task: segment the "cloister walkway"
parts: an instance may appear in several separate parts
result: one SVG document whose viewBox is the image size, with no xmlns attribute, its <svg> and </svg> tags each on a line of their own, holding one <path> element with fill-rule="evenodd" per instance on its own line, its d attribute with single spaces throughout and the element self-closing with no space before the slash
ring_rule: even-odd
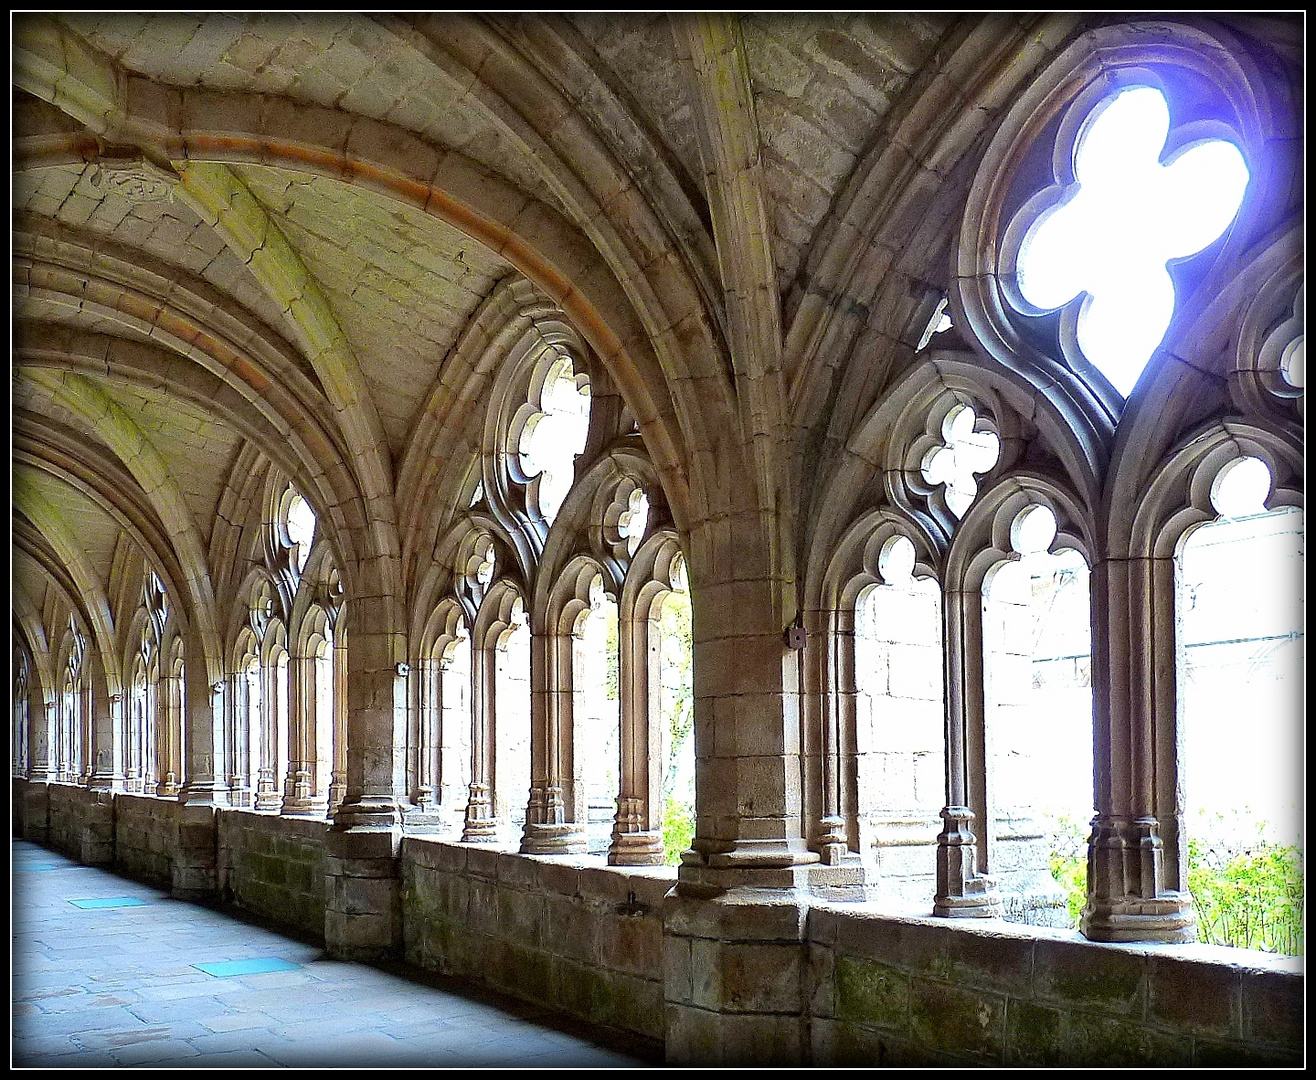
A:
<svg viewBox="0 0 1316 1080">
<path fill-rule="evenodd" d="M 34 844 L 16 840 L 12 844 L 12 1064 L 16 1066 L 359 1066 L 510 1066 L 524 1068 L 636 1066 L 645 1063 L 560 1029 L 552 1016 L 417 973 L 410 978 L 375 966 L 329 960 L 323 950 L 205 907 L 173 900 L 167 894 L 99 869 L 84 867 Z"/>
</svg>

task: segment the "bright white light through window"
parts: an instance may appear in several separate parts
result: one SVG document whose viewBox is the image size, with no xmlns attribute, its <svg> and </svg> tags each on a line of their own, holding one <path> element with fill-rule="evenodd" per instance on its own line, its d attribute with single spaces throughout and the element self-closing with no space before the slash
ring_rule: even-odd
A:
<svg viewBox="0 0 1316 1080">
<path fill-rule="evenodd" d="M 304 569 L 316 527 L 316 517 L 309 504 L 298 494 L 294 494 L 288 505 L 287 527 L 289 539 L 296 547 L 296 555 L 298 570 Z"/>
<path fill-rule="evenodd" d="M 1280 361 L 1280 369 L 1282 376 L 1289 385 L 1299 389 L 1305 389 L 1305 334 L 1292 342 L 1285 348 Z"/>
<path fill-rule="evenodd" d="M 575 374 L 571 359 L 565 356 L 554 364 L 546 377 L 540 397 L 539 409 L 526 424 L 521 436 L 519 450 L 522 470 L 529 479 L 539 475 L 538 500 L 540 513 L 549 524 L 554 520 L 574 481 L 574 459 L 583 451 L 588 431 L 590 392 L 587 378 Z"/>
<path fill-rule="evenodd" d="M 1024 556 L 1034 555 L 1047 552 L 1055 538 L 1057 530 L 1057 523 L 1053 512 L 1047 506 L 1035 505 L 1026 508 L 1016 517 L 1011 526 L 1011 540 L 1014 550 Z"/>
<path fill-rule="evenodd" d="M 1266 512 L 1265 502 L 1270 493 L 1271 477 L 1269 469 L 1261 459 L 1254 457 L 1243 457 L 1226 464 L 1213 481 L 1210 496 L 1213 507 L 1225 518 L 1233 520 Z"/>
<path fill-rule="evenodd" d="M 957 518 L 962 518 L 976 496 L 977 489 L 975 475 L 988 472 L 999 459 L 1000 442 L 995 433 L 974 431 L 977 418 L 973 408 L 959 404 L 948 413 L 942 425 L 944 444 L 928 451 L 921 465 L 921 472 L 926 482 L 934 486 L 945 485 L 946 505 Z"/>
<path fill-rule="evenodd" d="M 626 539 L 628 553 L 632 556 L 636 553 L 647 528 L 650 505 L 647 495 L 641 488 L 631 492 L 628 502 L 628 509 L 619 515 L 618 528 L 620 535 Z"/>
<path fill-rule="evenodd" d="M 886 541 L 879 556 L 878 563 L 879 572 L 885 584 L 900 587 L 908 587 L 911 583 L 916 560 L 916 553 L 912 542 L 905 536 L 895 536 Z"/>
<path fill-rule="evenodd" d="M 1162 164 L 1160 159 L 1169 131 L 1169 110 L 1162 92 L 1149 86 L 1123 90 L 1097 107 L 1085 122 L 1075 145 L 1074 170 L 1077 183 L 1063 193 L 1060 203 L 1040 214 L 1024 236 L 1017 260 L 1019 294 L 1042 312 L 1058 308 L 1087 292 L 1077 323 L 1077 346 L 1123 396 L 1128 396 L 1169 326 L 1175 305 L 1174 286 L 1166 268 L 1167 261 L 1195 254 L 1217 239 L 1235 218 L 1249 180 L 1248 166 L 1234 144 L 1216 139 L 1197 141 Z"/>
</svg>

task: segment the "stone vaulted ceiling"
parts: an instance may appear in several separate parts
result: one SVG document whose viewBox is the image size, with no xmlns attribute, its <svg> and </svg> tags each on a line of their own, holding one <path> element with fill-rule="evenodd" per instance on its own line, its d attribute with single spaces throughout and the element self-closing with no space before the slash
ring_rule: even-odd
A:
<svg viewBox="0 0 1316 1080">
<path fill-rule="evenodd" d="M 560 308 L 610 375 L 643 436 L 679 526 L 731 512 L 766 515 L 808 503 L 794 495 L 813 454 L 873 401 L 944 288 L 957 199 L 990 134 L 989 119 L 1082 27 L 1077 17 L 882 13 L 736 16 L 600 15 L 115 14 L 19 15 L 14 18 L 13 361 L 15 519 L 25 546 L 13 565 L 32 604 L 47 603 L 47 588 L 91 575 L 108 595 L 118 550 L 157 544 L 155 566 L 176 565 L 198 600 L 210 594 L 217 523 L 254 462 L 274 462 L 317 507 L 345 573 L 372 555 L 388 564 L 386 588 L 406 594 L 417 557 L 457 506 L 467 469 L 452 456 L 477 452 L 479 419 L 469 401 L 497 373 L 469 369 L 490 326 L 481 312 L 504 281 L 524 278 Z"/>
</svg>

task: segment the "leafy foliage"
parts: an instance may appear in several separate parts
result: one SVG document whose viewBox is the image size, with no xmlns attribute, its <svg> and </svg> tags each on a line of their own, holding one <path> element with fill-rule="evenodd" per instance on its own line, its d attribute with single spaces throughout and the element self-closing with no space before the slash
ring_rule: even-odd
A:
<svg viewBox="0 0 1316 1080">
<path fill-rule="evenodd" d="M 692 804 L 677 800 L 669 795 L 665 801 L 663 820 L 663 838 L 667 865 L 679 865 L 681 853 L 689 848 L 694 834 L 694 808 Z"/>
<path fill-rule="evenodd" d="M 1260 841 L 1238 848 L 1207 846 L 1195 838 L 1189 841 L 1189 886 L 1198 920 L 1198 941 L 1293 955 L 1304 954 L 1303 916 L 1304 891 L 1302 857 L 1298 848 Z"/>
<path fill-rule="evenodd" d="M 1290 955 L 1304 955 L 1304 880 L 1302 852 L 1297 848 L 1259 840 L 1244 845 L 1219 843 L 1211 845 L 1197 838 L 1190 838 L 1188 882 L 1198 922 L 1198 940 L 1202 942 Z M 1052 875 L 1065 892 L 1071 924 L 1077 929 L 1087 890 L 1086 838 L 1072 822 L 1063 822 L 1055 837 L 1049 863 Z"/>
<path fill-rule="evenodd" d="M 663 791 L 665 795 L 663 825 L 664 848 L 668 865 L 678 865 L 682 851 L 688 850 L 694 831 L 693 790 L 681 790 L 683 757 L 689 773 L 688 744 L 693 735 L 693 700 L 691 607 L 687 596 L 672 592 L 664 600 L 659 614 L 658 627 L 662 674 L 662 707 L 667 730 L 666 734 L 667 758 L 665 763 Z M 693 774 L 684 777 L 688 786 Z"/>
</svg>

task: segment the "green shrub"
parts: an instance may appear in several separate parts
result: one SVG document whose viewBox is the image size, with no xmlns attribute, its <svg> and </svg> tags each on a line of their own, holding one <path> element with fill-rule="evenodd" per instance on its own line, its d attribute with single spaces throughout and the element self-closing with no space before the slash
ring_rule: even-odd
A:
<svg viewBox="0 0 1316 1080">
<path fill-rule="evenodd" d="M 681 853 L 689 848 L 694 834 L 694 808 L 692 804 L 679 801 L 669 795 L 665 802 L 663 820 L 663 838 L 667 865 L 679 865 Z"/>
<path fill-rule="evenodd" d="M 1304 954 L 1303 913 L 1304 894 L 1302 856 L 1297 848 L 1260 841 L 1241 848 L 1209 848 L 1197 839 L 1189 839 L 1189 885 L 1198 921 L 1198 941 L 1293 955 Z"/>
</svg>

